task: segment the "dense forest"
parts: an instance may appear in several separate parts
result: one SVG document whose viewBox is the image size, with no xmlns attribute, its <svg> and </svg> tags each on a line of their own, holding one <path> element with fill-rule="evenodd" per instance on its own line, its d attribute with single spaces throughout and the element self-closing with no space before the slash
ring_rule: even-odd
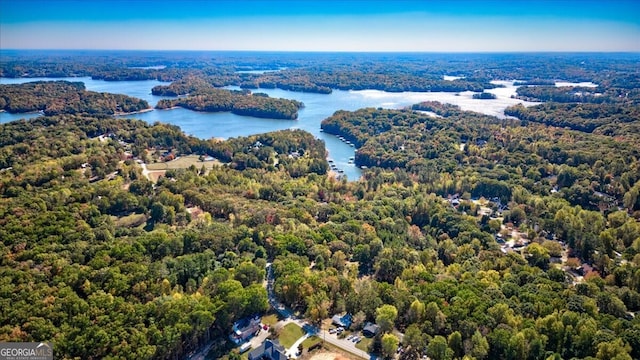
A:
<svg viewBox="0 0 640 360">
<path fill-rule="evenodd" d="M 617 87 L 599 88 L 572 86 L 563 86 L 559 87 L 553 86 L 522 86 L 517 89 L 518 98 L 529 101 L 549 101 L 565 103 L 638 103 L 638 93 L 640 90 L 635 89 L 631 90 Z"/>
<path fill-rule="evenodd" d="M 61 357 L 173 358 L 210 337 L 220 337 L 234 319 L 266 310 L 266 292 L 259 282 L 267 254 L 259 252 L 253 241 L 250 228 L 229 222 L 236 214 L 251 217 L 240 221 L 254 226 L 263 221 L 270 203 L 288 195 L 240 175 L 243 170 L 257 179 L 263 176 L 283 180 L 314 173 L 325 174 L 327 167 L 322 143 L 304 132 L 285 132 L 240 139 L 223 144 L 187 138 L 177 128 L 164 125 L 152 126 L 136 121 L 81 117 L 65 115 L 1 125 L 2 167 L 0 188 L 2 192 L 1 219 L 3 296 L 1 338 L 7 340 L 51 339 Z M 148 181 L 127 154 L 148 147 L 172 148 L 179 155 L 197 148 L 204 152 L 225 153 L 231 158 L 229 168 L 216 170 L 206 176 L 194 168 L 185 172 L 169 173 L 157 186 Z M 190 175 L 201 185 L 195 186 L 174 181 Z M 105 142 L 96 137 L 108 134 Z M 196 207 L 201 215 L 191 216 Z M 235 248 L 242 238 L 245 245 Z M 253 212 L 263 207 L 265 212 Z"/>
<path fill-rule="evenodd" d="M 177 126 L 116 118 L 108 111 L 93 112 L 79 109 L 112 109 L 103 104 L 112 94 L 87 95 L 82 83 L 53 82 L 3 88 L 4 109 L 19 100 L 44 112 L 45 116 L 0 125 L 0 341 L 52 341 L 58 358 L 107 359 L 111 358 L 178 359 L 213 342 L 212 358 L 239 358 L 224 342 L 235 320 L 269 310 L 265 267 L 271 262 L 275 297 L 314 325 L 336 313 L 352 313 L 356 330 L 369 321 L 381 326 L 369 349 L 384 358 L 416 359 L 426 355 L 435 360 L 466 359 L 640 359 L 640 120 L 635 95 L 604 102 L 554 100 L 532 107 L 515 106 L 504 120 L 431 101 L 401 109 L 372 108 L 336 112 L 320 125 L 326 133 L 340 135 L 356 145 L 355 164 L 366 168 L 360 181 L 349 182 L 329 175 L 324 143 L 305 131 L 289 130 L 219 141 L 187 136 Z M 508 55 L 430 55 L 431 67 L 425 70 L 424 61 L 406 54 L 401 66 L 390 69 L 388 55 L 354 56 L 341 62 L 324 53 L 301 60 L 300 55 L 216 57 L 179 53 L 150 55 L 147 59 L 117 56 L 68 58 L 36 53 L 27 59 L 10 55 L 0 63 L 3 76 L 69 74 L 122 77 L 142 72 L 153 79 L 165 73 L 174 83 L 154 89 L 154 93 L 186 96 L 160 102 L 159 108 L 182 106 L 201 111 L 237 111 L 268 116 L 296 113 L 301 103 L 215 88 L 235 82 L 256 84 L 263 79 L 284 84 L 355 88 L 389 83 L 389 90 L 442 83 L 453 62 L 459 61 L 454 74 L 467 77 L 448 84 L 484 88 L 494 78 L 517 78 L 533 82 L 558 78 L 599 83 L 598 93 L 616 94 L 638 71 L 634 58 L 610 61 L 595 54 L 585 66 L 580 55 L 522 55 L 525 60 Z M 160 178 L 151 178 L 144 167 L 189 155 L 201 158 L 192 165 L 164 171 Z M 257 69 L 284 69 L 276 73 L 246 74 L 235 71 Z M 404 334 L 401 355 L 395 352 L 398 343 L 394 329 Z M 48 116 L 46 110 L 57 98 L 60 110 Z M 203 164 L 214 159 L 217 165 L 207 168 Z M 535 94 L 557 94 L 546 88 Z M 157 65 L 164 69 L 137 69 Z"/>
<path fill-rule="evenodd" d="M 629 131 L 630 127 L 636 127 L 640 121 L 640 105 L 623 104 L 560 103 L 548 102 L 535 106 L 526 108 L 520 105 L 505 109 L 505 114 L 513 116 L 525 121 L 537 122 L 559 127 L 563 127 L 586 132 L 598 132 L 606 135 L 636 138 L 639 132 Z"/>
<path fill-rule="evenodd" d="M 640 226 L 623 210 L 603 213 L 573 205 L 562 197 L 538 194 L 520 185 L 507 185 L 508 195 L 497 192 L 505 184 L 483 174 L 469 191 L 476 196 L 504 196 L 511 205 L 502 214 L 505 223 L 519 228 L 532 242 L 520 252 L 502 253 L 493 235 L 500 230 L 500 224 L 474 215 L 479 208 L 467 200 L 456 209 L 434 193 L 434 185 L 441 188 L 466 182 L 455 173 L 424 183 L 405 171 L 371 170 L 361 183 L 340 182 L 322 175 L 326 170 L 322 144 L 304 132 L 283 132 L 219 142 L 189 138 L 172 126 L 114 119 L 61 116 L 2 124 L 3 170 L 0 174 L 2 197 L 2 277 L 4 281 L 1 339 L 6 340 L 51 339 L 64 357 L 117 357 L 166 358 L 185 353 L 207 339 L 223 336 L 234 319 L 266 309 L 266 293 L 261 284 L 266 260 L 273 261 L 276 293 L 284 302 L 313 317 L 344 310 L 375 322 L 382 308 L 394 308 L 398 315 L 390 322 L 405 332 L 405 343 L 418 350 L 441 339 L 459 338 L 460 343 L 444 342 L 455 357 L 466 353 L 477 358 L 542 358 L 555 353 L 564 358 L 596 356 L 604 360 L 609 352 L 637 358 L 639 324 L 626 314 L 640 309 L 640 273 L 638 269 Z M 147 148 L 171 149 L 177 153 L 227 154 L 229 164 L 206 173 L 196 167 L 170 171 L 155 185 L 148 181 L 127 154 Z M 568 242 L 575 264 L 588 261 L 597 269 L 579 283 L 551 262 L 561 250 L 549 234 Z M 623 166 L 610 180 L 630 177 Z M 94 137 L 108 133 L 107 142 Z"/>
<path fill-rule="evenodd" d="M 40 111 L 47 115 L 69 114 L 110 115 L 128 113 L 149 109 L 149 105 L 146 101 L 119 94 L 100 93 L 86 90 L 83 82 L 75 82 L 59 81 L 49 82 L 38 81 L 21 84 L 7 85 L 0 84 L 0 110 L 17 113 Z"/>
</svg>

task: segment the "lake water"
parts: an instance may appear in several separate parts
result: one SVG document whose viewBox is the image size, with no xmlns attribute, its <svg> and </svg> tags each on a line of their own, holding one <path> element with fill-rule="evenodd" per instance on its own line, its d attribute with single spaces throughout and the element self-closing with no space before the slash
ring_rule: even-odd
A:
<svg viewBox="0 0 640 360">
<path fill-rule="evenodd" d="M 376 90 L 367 90 L 349 91 L 335 90 L 330 94 L 322 94 L 295 92 L 278 89 L 260 89 L 255 91 L 265 93 L 272 97 L 294 99 L 304 103 L 305 107 L 299 111 L 298 120 L 283 120 L 255 118 L 227 113 L 204 113 L 179 108 L 171 110 L 156 110 L 139 114 L 130 115 L 126 117 L 141 119 L 150 123 L 157 121 L 177 125 L 186 133 L 203 139 L 236 137 L 287 129 L 302 129 L 325 141 L 329 156 L 339 169 L 343 170 L 348 179 L 355 180 L 361 176 L 360 169 L 349 163 L 349 159 L 355 156 L 355 149 L 336 137 L 320 131 L 320 122 L 338 110 L 346 110 L 353 111 L 364 107 L 401 108 L 423 101 L 438 101 L 458 105 L 464 110 L 475 111 L 504 118 L 504 108 L 520 103 L 528 106 L 536 104 L 511 98 L 517 87 L 513 85 L 513 81 L 494 81 L 506 87 L 486 90 L 496 95 L 498 99 L 484 100 L 472 99 L 473 92 L 450 93 L 440 92 L 414 92 L 392 93 Z M 151 95 L 151 87 L 165 83 L 153 80 L 143 81 L 113 81 L 93 80 L 87 77 L 79 78 L 44 78 L 18 79 L 0 78 L 0 84 L 11 84 L 42 80 L 47 81 L 57 80 L 80 81 L 84 82 L 87 90 L 102 92 L 119 93 L 147 100 L 152 107 L 163 97 Z M 0 113 L 0 123 L 38 116 L 40 114 L 18 114 Z M 240 89 L 237 87 L 226 87 L 230 89 Z"/>
<path fill-rule="evenodd" d="M 579 82 L 579 83 L 563 81 L 556 81 L 555 84 L 556 87 L 569 87 L 569 86 L 573 87 L 577 86 L 582 87 L 586 87 L 593 88 L 598 87 L 598 85 L 592 82 Z"/>
<path fill-rule="evenodd" d="M 157 65 L 153 66 L 131 66 L 127 68 L 134 69 L 153 70 L 159 70 L 164 69 L 167 67 L 164 65 Z"/>
<path fill-rule="evenodd" d="M 241 74 L 263 74 L 267 73 L 276 72 L 283 70 L 286 70 L 286 68 L 282 67 L 282 68 L 277 69 L 273 69 L 253 70 L 240 70 L 236 71 L 236 73 Z"/>
</svg>

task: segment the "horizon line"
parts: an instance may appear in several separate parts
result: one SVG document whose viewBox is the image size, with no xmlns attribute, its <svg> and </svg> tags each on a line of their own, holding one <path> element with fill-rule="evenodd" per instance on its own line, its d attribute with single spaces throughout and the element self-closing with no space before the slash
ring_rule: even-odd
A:
<svg viewBox="0 0 640 360">
<path fill-rule="evenodd" d="M 640 54 L 640 50 L 485 50 L 468 51 L 448 50 L 274 50 L 268 50 L 262 49 L 258 50 L 238 49 L 115 49 L 93 49 L 71 48 L 8 48 L 6 49 L 0 48 L 0 52 L 9 51 L 75 51 L 98 52 L 112 51 L 149 52 L 153 51 L 160 52 L 243 52 L 247 53 L 251 52 L 274 53 L 360 53 L 364 54 L 371 53 L 389 54 L 393 53 L 414 54 L 515 54 L 545 54 L 543 53 L 555 54 Z"/>
</svg>

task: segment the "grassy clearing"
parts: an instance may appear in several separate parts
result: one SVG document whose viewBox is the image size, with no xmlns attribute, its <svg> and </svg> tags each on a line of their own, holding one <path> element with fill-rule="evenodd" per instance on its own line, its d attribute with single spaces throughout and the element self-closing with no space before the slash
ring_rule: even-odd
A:
<svg viewBox="0 0 640 360">
<path fill-rule="evenodd" d="M 302 342 L 303 348 L 308 349 L 313 346 L 317 344 L 322 342 L 322 339 L 317 336 L 312 336 L 306 339 Z"/>
<path fill-rule="evenodd" d="M 291 347 L 300 337 L 304 335 L 303 329 L 299 326 L 293 323 L 288 323 L 290 324 L 285 325 L 281 332 L 279 336 L 279 342 L 286 348 Z"/>
<path fill-rule="evenodd" d="M 268 325 L 269 327 L 273 327 L 278 322 L 278 318 L 276 314 L 269 314 L 271 315 L 266 315 L 262 317 L 262 323 Z"/>
<path fill-rule="evenodd" d="M 218 160 L 210 161 L 200 161 L 198 155 L 189 155 L 185 156 L 182 156 L 174 160 L 166 162 L 155 163 L 151 163 L 147 164 L 147 170 L 157 170 L 180 169 L 185 169 L 193 165 L 194 165 L 199 169 L 204 165 L 206 169 L 210 169 L 221 164 Z"/>
<path fill-rule="evenodd" d="M 370 344 L 372 343 L 373 339 L 371 338 L 362 337 L 362 340 L 354 346 L 357 346 L 355 347 L 363 351 L 367 352 Z"/>
<path fill-rule="evenodd" d="M 145 214 L 131 214 L 126 216 L 118 218 L 114 217 L 114 222 L 116 227 L 125 227 L 129 228 L 136 227 L 140 226 L 146 223 L 147 217 Z"/>
</svg>

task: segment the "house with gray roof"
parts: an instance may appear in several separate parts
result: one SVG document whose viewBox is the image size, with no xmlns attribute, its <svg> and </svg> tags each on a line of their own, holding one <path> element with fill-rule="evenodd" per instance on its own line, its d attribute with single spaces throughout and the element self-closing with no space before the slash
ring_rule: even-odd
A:
<svg viewBox="0 0 640 360">
<path fill-rule="evenodd" d="M 283 346 L 279 344 L 278 340 L 271 340 L 267 339 L 257 348 L 249 353 L 248 358 L 250 360 L 287 360 L 288 358 L 285 354 L 285 350 Z"/>
</svg>

